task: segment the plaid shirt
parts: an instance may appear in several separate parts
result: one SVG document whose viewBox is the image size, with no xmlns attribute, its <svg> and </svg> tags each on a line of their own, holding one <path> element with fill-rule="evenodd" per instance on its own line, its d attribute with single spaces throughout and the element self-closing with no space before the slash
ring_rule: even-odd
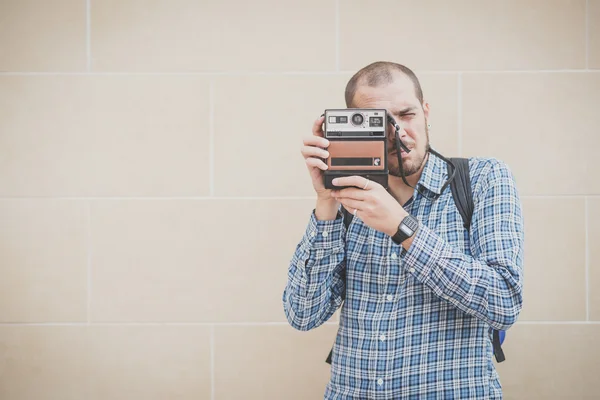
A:
<svg viewBox="0 0 600 400">
<path fill-rule="evenodd" d="M 493 358 L 491 328 L 506 330 L 516 321 L 522 307 L 524 232 L 520 201 L 511 172 L 503 162 L 492 158 L 471 158 L 469 162 L 475 207 L 472 220 L 471 235 L 466 231 L 448 186 L 436 201 L 427 200 L 417 192 L 403 207 L 421 223 L 408 252 L 393 242 L 390 237 L 367 226 L 356 216 L 346 232 L 341 215 L 333 221 L 318 221 L 312 213 L 305 233 L 297 247 L 288 269 L 288 282 L 283 294 L 283 305 L 287 319 L 294 328 L 304 331 L 315 328 L 327 321 L 342 304 L 338 332 L 332 356 L 331 377 L 325 391 L 325 399 L 501 399 L 502 393 Z M 447 177 L 446 163 L 431 153 L 419 182 L 426 194 L 439 193 Z"/>
</svg>

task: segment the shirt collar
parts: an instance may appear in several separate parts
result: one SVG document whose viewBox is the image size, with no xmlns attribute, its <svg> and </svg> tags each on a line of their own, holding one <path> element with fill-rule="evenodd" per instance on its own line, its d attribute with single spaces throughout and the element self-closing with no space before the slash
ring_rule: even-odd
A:
<svg viewBox="0 0 600 400">
<path fill-rule="evenodd" d="M 434 193 L 440 195 L 442 187 L 447 180 L 448 174 L 446 162 L 431 152 L 428 152 L 428 158 L 418 183 L 422 187 Z"/>
</svg>

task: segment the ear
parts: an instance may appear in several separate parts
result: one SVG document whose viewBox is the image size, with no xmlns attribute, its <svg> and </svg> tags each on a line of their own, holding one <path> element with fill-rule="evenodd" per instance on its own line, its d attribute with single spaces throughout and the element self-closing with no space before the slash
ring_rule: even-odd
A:
<svg viewBox="0 0 600 400">
<path fill-rule="evenodd" d="M 428 104 L 425 100 L 423 104 L 424 116 L 425 114 L 426 119 L 429 119 L 429 110 L 430 112 L 429 102 Z"/>
</svg>

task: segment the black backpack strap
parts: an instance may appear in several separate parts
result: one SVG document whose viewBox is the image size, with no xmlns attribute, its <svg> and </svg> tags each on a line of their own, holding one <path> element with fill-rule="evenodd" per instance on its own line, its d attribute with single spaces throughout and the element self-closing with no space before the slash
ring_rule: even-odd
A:
<svg viewBox="0 0 600 400">
<path fill-rule="evenodd" d="M 504 353 L 501 346 L 500 340 L 499 331 L 494 329 L 493 332 L 493 339 L 492 341 L 493 345 L 493 349 L 496 360 L 499 363 L 504 361 L 505 359 Z"/>
<path fill-rule="evenodd" d="M 348 212 L 342 205 L 341 210 L 345 226 L 347 230 L 349 226 L 353 219 L 354 215 L 349 212 Z M 326 359 L 326 363 L 331 364 L 332 360 L 332 358 L 333 346 Z"/>
<path fill-rule="evenodd" d="M 354 215 L 349 212 L 342 206 L 341 209 L 344 221 L 344 226 L 345 224 L 346 230 L 348 228 L 353 219 Z"/>
<path fill-rule="evenodd" d="M 463 220 L 464 227 L 470 232 L 471 219 L 474 209 L 469 170 L 469 162 L 467 158 L 452 158 L 450 159 L 456 168 L 455 178 L 451 181 L 450 185 L 453 197 L 459 212 Z M 448 169 L 449 176 L 451 175 L 450 166 L 448 164 Z"/>
</svg>

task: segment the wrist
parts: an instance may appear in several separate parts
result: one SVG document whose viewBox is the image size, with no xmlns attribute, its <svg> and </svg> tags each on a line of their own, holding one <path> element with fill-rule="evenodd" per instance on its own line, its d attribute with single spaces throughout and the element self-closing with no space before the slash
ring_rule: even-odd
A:
<svg viewBox="0 0 600 400">
<path fill-rule="evenodd" d="M 409 250 L 412 244 L 416 234 L 416 231 L 412 236 L 405 240 L 401 243 L 401 246 L 407 251 Z"/>
<path fill-rule="evenodd" d="M 385 233 L 389 236 L 394 236 L 398 230 L 399 226 L 404 219 L 405 217 L 409 215 L 402 207 L 400 211 L 390 218 L 390 224 Z"/>
<path fill-rule="evenodd" d="M 315 211 L 315 215 L 318 220 L 334 220 L 337 218 L 339 207 L 339 203 L 334 199 L 319 199 L 318 197 L 316 204 Z"/>
</svg>

